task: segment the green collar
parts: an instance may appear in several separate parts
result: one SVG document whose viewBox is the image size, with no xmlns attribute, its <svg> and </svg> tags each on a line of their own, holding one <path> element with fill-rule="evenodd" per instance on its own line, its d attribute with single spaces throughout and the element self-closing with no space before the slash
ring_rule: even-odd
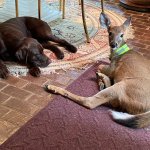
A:
<svg viewBox="0 0 150 150">
<path fill-rule="evenodd" d="M 124 54 L 130 50 L 130 48 L 126 45 L 128 44 L 125 44 L 119 48 L 115 50 L 114 49 L 114 54 L 118 56 L 122 55 L 123 54 Z"/>
</svg>

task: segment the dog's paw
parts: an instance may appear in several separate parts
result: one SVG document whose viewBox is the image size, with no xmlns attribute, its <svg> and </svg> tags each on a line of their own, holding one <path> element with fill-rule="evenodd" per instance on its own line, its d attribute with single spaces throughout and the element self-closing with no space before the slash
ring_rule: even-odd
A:
<svg viewBox="0 0 150 150">
<path fill-rule="evenodd" d="M 55 56 L 59 59 L 63 59 L 64 57 L 64 53 L 62 52 L 58 54 Z"/>
<path fill-rule="evenodd" d="M 6 79 L 8 76 L 9 72 L 6 66 L 2 64 L 0 66 L 0 78 Z"/>
<path fill-rule="evenodd" d="M 68 45 L 66 48 L 67 50 L 73 53 L 76 53 L 77 52 L 77 48 L 76 47 L 72 45 Z"/>
<path fill-rule="evenodd" d="M 40 69 L 37 67 L 33 67 L 29 69 L 29 72 L 32 76 L 39 77 L 41 73 Z"/>
</svg>

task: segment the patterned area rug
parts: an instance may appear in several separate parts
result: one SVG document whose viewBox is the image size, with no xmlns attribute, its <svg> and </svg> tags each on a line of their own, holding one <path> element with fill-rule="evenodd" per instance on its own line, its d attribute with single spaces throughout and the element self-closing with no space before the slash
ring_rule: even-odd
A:
<svg viewBox="0 0 150 150">
<path fill-rule="evenodd" d="M 0 7 L 3 7 L 4 1 L 5 0 L 0 0 Z"/>
<path fill-rule="evenodd" d="M 67 1 L 66 8 L 66 19 L 62 20 L 64 19 L 58 18 L 58 19 L 54 21 L 49 23 L 52 29 L 54 35 L 67 40 L 68 41 L 78 47 L 78 52 L 75 54 L 70 53 L 62 49 L 63 50 L 65 54 L 65 58 L 62 60 L 57 60 L 54 54 L 47 50 L 45 50 L 45 54 L 52 60 L 52 62 L 49 66 L 45 68 L 41 68 L 42 73 L 44 74 L 48 74 L 56 71 L 57 70 L 62 69 L 64 70 L 76 68 L 82 68 L 82 69 L 89 64 L 95 62 L 104 58 L 108 57 L 109 53 L 108 38 L 107 32 L 106 30 L 101 28 L 99 24 L 99 17 L 101 10 L 97 4 L 97 2 L 91 2 L 90 0 L 86 0 L 85 6 L 86 14 L 86 20 L 91 41 L 90 44 L 86 43 L 83 27 L 81 14 L 81 10 L 77 0 L 73 0 L 71 1 Z M 12 75 L 25 75 L 28 71 L 27 67 L 12 64 L 10 65 L 8 64 L 9 69 Z M 124 18 L 117 14 L 111 11 L 108 10 L 104 11 L 108 14 L 111 19 L 113 25 L 119 25 L 123 23 L 124 19 Z M 54 0 L 50 5 L 55 4 L 53 5 L 58 4 L 58 0 L 56 4 Z"/>
</svg>

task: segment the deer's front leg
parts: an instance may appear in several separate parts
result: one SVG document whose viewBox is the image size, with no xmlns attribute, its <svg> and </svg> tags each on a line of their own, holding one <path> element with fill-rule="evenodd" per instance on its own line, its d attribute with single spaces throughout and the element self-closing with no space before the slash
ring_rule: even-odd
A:
<svg viewBox="0 0 150 150">
<path fill-rule="evenodd" d="M 112 73 L 110 65 L 104 65 L 102 64 L 98 66 L 98 71 L 96 72 L 98 83 L 99 89 L 100 91 L 104 89 L 105 88 L 107 88 L 111 86 L 111 81 L 110 76 L 111 78 L 111 71 Z"/>
<path fill-rule="evenodd" d="M 110 65 L 104 65 L 102 64 L 98 66 L 98 68 L 97 72 L 102 72 L 100 73 L 104 74 L 109 77 L 111 76 L 111 71 L 112 73 Z"/>
<path fill-rule="evenodd" d="M 115 99 L 117 97 L 116 92 L 116 86 L 112 86 L 99 92 L 96 94 L 90 97 L 85 97 L 74 94 L 70 92 L 69 91 L 59 87 L 52 85 L 46 85 L 46 90 L 56 94 L 59 94 L 70 99 L 71 100 L 87 108 L 92 109 L 103 104 Z"/>
<path fill-rule="evenodd" d="M 104 74 L 100 72 L 96 72 L 98 83 L 99 89 L 100 91 L 104 89 L 105 88 L 107 88 L 111 86 L 111 82 L 109 77 Z"/>
</svg>

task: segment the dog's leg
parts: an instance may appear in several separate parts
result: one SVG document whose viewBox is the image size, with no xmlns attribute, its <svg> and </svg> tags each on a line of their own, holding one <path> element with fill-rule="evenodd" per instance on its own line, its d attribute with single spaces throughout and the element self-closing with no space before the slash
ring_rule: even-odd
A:
<svg viewBox="0 0 150 150">
<path fill-rule="evenodd" d="M 64 58 L 64 54 L 58 47 L 54 45 L 49 42 L 44 42 L 42 43 L 41 43 L 43 47 L 43 48 L 51 50 L 54 54 L 55 52 L 56 57 L 59 59 L 63 59 Z"/>
<path fill-rule="evenodd" d="M 99 92 L 93 96 L 89 97 L 85 97 L 79 96 L 68 91 L 62 88 L 52 85 L 46 85 L 46 89 L 51 92 L 54 93 L 59 94 L 70 99 L 75 102 L 85 107 L 92 109 L 105 103 L 118 99 L 118 89 L 120 89 L 120 84 L 118 83 L 114 85 L 103 90 Z"/>
<path fill-rule="evenodd" d="M 8 76 L 9 72 L 6 66 L 3 62 L 4 61 L 0 60 L 0 78 L 2 78 L 6 79 Z"/>
<path fill-rule="evenodd" d="M 31 20 L 27 20 L 26 22 L 28 30 L 30 31 L 34 38 L 38 40 L 39 41 L 45 41 L 43 42 L 51 41 L 56 43 L 59 44 L 59 45 L 64 47 L 69 51 L 73 53 L 75 53 L 77 50 L 77 48 L 65 40 L 63 39 L 61 39 L 53 35 L 51 30 L 48 24 L 47 23 L 40 20 L 36 20 L 32 21 Z"/>
<path fill-rule="evenodd" d="M 39 77 L 40 76 L 41 72 L 39 68 L 40 67 L 32 66 L 28 66 L 29 72 L 31 75 L 35 77 Z"/>
<path fill-rule="evenodd" d="M 0 62 L 0 78 L 2 78 L 6 79 L 8 76 L 9 72 L 6 66 L 2 60 L 1 59 L 4 58 L 4 61 L 6 59 L 5 56 L 1 56 Z M 3 40 L 2 39 L 0 35 L 0 52 L 5 52 L 6 51 L 6 47 Z M 2 55 L 2 54 L 1 53 L 1 55 Z"/>
<path fill-rule="evenodd" d="M 77 48 L 68 42 L 66 40 L 62 39 L 59 38 L 54 36 L 55 35 L 50 34 L 49 35 L 45 35 L 44 40 L 51 41 L 57 43 L 61 46 L 65 47 L 69 52 L 75 53 L 77 50 Z"/>
</svg>

